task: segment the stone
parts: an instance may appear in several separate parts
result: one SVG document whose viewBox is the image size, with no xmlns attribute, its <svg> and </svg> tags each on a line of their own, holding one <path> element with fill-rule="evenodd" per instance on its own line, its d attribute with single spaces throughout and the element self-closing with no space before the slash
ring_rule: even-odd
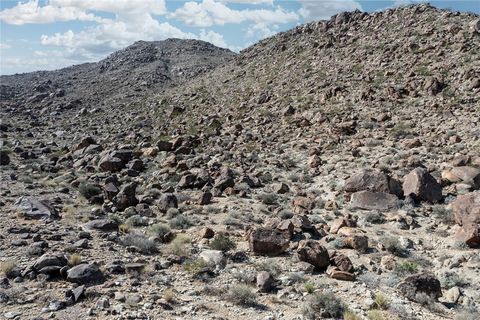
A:
<svg viewBox="0 0 480 320">
<path fill-rule="evenodd" d="M 212 193 L 208 191 L 204 191 L 206 192 L 202 192 L 197 202 L 200 205 L 206 205 L 210 204 L 211 200 L 213 197 Z"/>
<path fill-rule="evenodd" d="M 389 193 L 394 194 L 400 197 L 403 196 L 403 191 L 400 183 L 386 174 L 382 172 L 374 170 L 365 170 L 353 175 L 345 181 L 344 190 L 347 192 L 352 192 L 365 191 Z"/>
<path fill-rule="evenodd" d="M 99 167 L 102 171 L 115 172 L 121 171 L 125 166 L 125 162 L 122 159 L 110 156 L 111 155 L 105 155 L 99 162 Z"/>
<path fill-rule="evenodd" d="M 10 164 L 10 158 L 8 154 L 5 150 L 0 150 L 0 165 L 6 165 Z"/>
<path fill-rule="evenodd" d="M 20 197 L 14 204 L 22 213 L 25 218 L 34 219 L 51 220 L 60 218 L 56 209 L 46 200 L 39 200 L 35 198 L 31 197 Z"/>
<path fill-rule="evenodd" d="M 290 190 L 289 186 L 286 184 L 282 182 L 277 184 L 273 187 L 273 191 L 278 194 L 284 194 L 289 192 Z"/>
<path fill-rule="evenodd" d="M 112 201 L 115 206 L 119 211 L 123 211 L 127 208 L 132 206 L 136 206 L 139 202 L 135 195 L 135 191 L 137 186 L 138 185 L 134 182 L 127 184 L 121 188 L 120 192 L 112 199 Z"/>
<path fill-rule="evenodd" d="M 470 247 L 480 247 L 480 190 L 462 195 L 458 196 L 452 204 L 452 209 L 454 216 L 455 222 L 462 227 L 458 235 L 462 241 L 463 241 Z"/>
<path fill-rule="evenodd" d="M 275 281 L 274 279 L 269 272 L 265 271 L 262 271 L 257 274 L 256 279 L 256 284 L 259 289 L 263 292 L 267 292 L 274 288 L 274 284 L 275 286 Z"/>
<path fill-rule="evenodd" d="M 321 165 L 322 164 L 322 160 L 321 159 L 318 155 L 314 154 L 315 155 L 310 156 L 308 160 L 308 164 L 310 168 L 315 168 Z"/>
<path fill-rule="evenodd" d="M 353 193 L 351 197 L 351 203 L 352 207 L 367 210 L 373 210 L 386 211 L 394 209 L 398 207 L 398 197 L 392 194 L 383 192 L 373 192 L 365 190 Z"/>
<path fill-rule="evenodd" d="M 321 269 L 327 267 L 330 263 L 330 258 L 327 249 L 321 245 L 318 241 L 312 240 L 302 240 L 299 244 L 297 250 L 297 258 L 301 261 L 307 262 L 313 265 L 317 269 Z"/>
<path fill-rule="evenodd" d="M 391 255 L 384 255 L 386 256 L 382 256 L 380 263 L 381 267 L 385 269 L 386 270 L 394 270 L 394 269 L 396 266 L 396 260 L 395 256 Z"/>
<path fill-rule="evenodd" d="M 476 189 L 480 188 L 480 169 L 474 167 L 466 166 L 461 166 L 459 167 L 455 167 L 450 170 L 450 172 L 453 176 L 462 181 L 469 184 L 475 189 Z"/>
<path fill-rule="evenodd" d="M 98 284 L 103 283 L 105 279 L 103 274 L 100 269 L 96 264 L 88 264 L 84 263 L 73 267 L 67 271 L 67 280 L 71 282 L 77 283 L 82 285 L 93 284 Z"/>
<path fill-rule="evenodd" d="M 441 286 L 440 282 L 433 274 L 427 273 L 420 273 L 409 276 L 400 282 L 397 286 L 397 290 L 408 299 L 415 302 L 420 302 L 417 300 L 418 294 L 425 294 L 436 300 L 438 298 L 442 296 Z"/>
<path fill-rule="evenodd" d="M 349 236 L 344 239 L 344 243 L 346 247 L 354 249 L 360 252 L 366 252 L 368 249 L 368 237 L 364 235 L 352 235 L 350 236 Z"/>
<path fill-rule="evenodd" d="M 117 231 L 118 229 L 118 224 L 116 221 L 109 219 L 97 219 L 88 222 L 83 225 L 83 229 L 86 231 L 94 230 L 106 232 Z"/>
<path fill-rule="evenodd" d="M 205 239 L 209 239 L 214 237 L 215 233 L 211 228 L 207 227 L 204 227 L 200 230 L 199 235 L 200 237 Z"/>
<path fill-rule="evenodd" d="M 354 272 L 354 268 L 353 264 L 349 258 L 345 255 L 334 252 L 330 258 L 330 264 L 336 267 L 340 270 L 346 272 L 352 273 Z"/>
<path fill-rule="evenodd" d="M 44 268 L 54 267 L 58 267 L 59 271 L 61 267 L 66 266 L 68 262 L 66 258 L 63 254 L 53 254 L 49 253 L 43 255 L 36 260 L 32 267 L 32 269 L 39 273 L 43 273 L 42 270 L 47 270 Z"/>
<path fill-rule="evenodd" d="M 174 194 L 170 193 L 164 193 L 160 198 L 157 205 L 160 211 L 164 213 L 170 208 L 178 208 L 178 203 L 177 198 Z"/>
<path fill-rule="evenodd" d="M 277 229 L 273 229 L 261 227 L 257 227 L 249 232 L 248 240 L 250 249 L 253 254 L 258 255 L 276 256 L 284 252 L 289 246 L 289 237 L 283 232 Z"/>
<path fill-rule="evenodd" d="M 173 149 L 173 143 L 169 141 L 161 140 L 157 142 L 157 147 L 158 151 L 172 151 Z"/>
<path fill-rule="evenodd" d="M 335 267 L 333 267 L 327 271 L 327 273 L 329 276 L 329 277 L 337 280 L 346 281 L 354 281 L 355 279 L 355 275 L 349 272 L 343 271 Z"/>
<path fill-rule="evenodd" d="M 403 186 L 404 195 L 412 197 L 416 201 L 427 201 L 433 203 L 439 202 L 442 198 L 442 189 L 440 185 L 433 176 L 432 176 L 423 168 L 416 168 L 406 175 L 404 179 Z"/>
</svg>

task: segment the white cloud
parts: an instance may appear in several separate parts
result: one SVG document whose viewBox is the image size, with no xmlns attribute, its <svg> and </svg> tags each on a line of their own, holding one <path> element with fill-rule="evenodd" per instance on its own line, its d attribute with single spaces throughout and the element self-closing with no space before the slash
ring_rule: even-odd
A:
<svg viewBox="0 0 480 320">
<path fill-rule="evenodd" d="M 72 20 L 89 21 L 102 22 L 104 19 L 86 11 L 75 7 L 62 7 L 49 5 L 43 6 L 39 6 L 39 0 L 31 0 L 24 3 L 18 3 L 16 6 L 0 11 L 0 21 L 4 22 L 8 24 L 19 25 L 35 23 L 37 24 L 50 23 L 58 21 L 74 21 Z"/>
<path fill-rule="evenodd" d="M 264 23 L 256 23 L 258 24 L 253 24 L 248 27 L 247 29 L 246 36 L 250 38 L 264 38 L 269 37 L 273 35 L 278 32 L 279 25 L 274 25 L 270 26 Z"/>
<path fill-rule="evenodd" d="M 11 45 L 4 43 L 0 43 L 0 49 L 7 49 L 11 48 Z"/>
<path fill-rule="evenodd" d="M 345 11 L 352 11 L 356 9 L 362 10 L 361 4 L 356 1 L 352 0 L 341 0 L 343 1 L 335 0 L 322 1 L 306 0 L 299 0 L 303 7 L 299 11 L 300 15 L 305 19 L 305 22 L 328 19 L 333 15 Z"/>
<path fill-rule="evenodd" d="M 205 29 L 201 29 L 199 36 L 199 39 L 205 41 L 209 42 L 215 45 L 220 47 L 227 48 L 228 46 L 225 41 L 223 35 L 220 34 L 211 30 L 207 31 Z"/>
<path fill-rule="evenodd" d="M 299 18 L 298 13 L 286 11 L 278 5 L 274 10 L 262 9 L 252 9 L 235 10 L 230 8 L 223 3 L 212 0 L 204 0 L 201 2 L 187 2 L 180 8 L 170 14 L 170 17 L 180 20 L 188 25 L 200 27 L 206 27 L 214 25 L 224 25 L 230 23 L 240 23 L 246 21 L 252 21 L 256 23 L 285 23 L 297 21 Z"/>
</svg>

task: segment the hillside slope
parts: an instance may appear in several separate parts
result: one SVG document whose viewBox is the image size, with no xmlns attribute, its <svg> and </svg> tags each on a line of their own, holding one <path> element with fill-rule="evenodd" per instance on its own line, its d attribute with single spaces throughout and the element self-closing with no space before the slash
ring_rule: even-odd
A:
<svg viewBox="0 0 480 320">
<path fill-rule="evenodd" d="M 0 292 L 2 311 L 33 318 L 44 309 L 61 319 L 95 316 L 102 319 L 328 319 L 476 319 L 480 317 L 479 253 L 480 239 L 480 24 L 479 15 L 450 12 L 422 4 L 372 13 L 341 13 L 328 20 L 303 25 L 259 42 L 212 71 L 129 100 L 92 109 L 73 108 L 55 113 L 41 112 L 42 103 L 32 102 L 28 111 L 18 107 L 0 108 L 2 145 L 0 244 L 5 275 Z M 114 62 L 103 64 L 102 72 L 121 75 L 124 65 L 144 65 L 135 56 L 121 52 L 111 56 Z M 141 73 L 142 80 L 155 76 L 150 73 Z"/>
<path fill-rule="evenodd" d="M 228 50 L 216 47 L 209 43 L 197 40 L 168 39 L 154 42 L 139 41 L 124 49 L 116 52 L 96 63 L 88 63 L 74 66 L 54 71 L 45 71 L 0 77 L 1 89 L 1 104 L 3 108 L 14 107 L 42 109 L 47 106 L 49 112 L 55 111 L 60 112 L 70 109 L 88 108 L 87 109 L 102 107 L 106 105 L 115 106 L 137 100 L 155 91 L 160 91 L 169 86 L 174 86 L 226 63 L 236 55 Z"/>
</svg>

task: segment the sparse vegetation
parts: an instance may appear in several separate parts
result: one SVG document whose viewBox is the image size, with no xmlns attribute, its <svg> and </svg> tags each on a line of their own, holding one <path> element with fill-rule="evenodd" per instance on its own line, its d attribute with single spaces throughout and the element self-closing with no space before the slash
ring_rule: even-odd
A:
<svg viewBox="0 0 480 320">
<path fill-rule="evenodd" d="M 10 278 L 14 275 L 14 271 L 16 268 L 17 267 L 14 261 L 9 260 L 9 261 L 2 262 L 0 265 L 0 269 L 1 271 L 5 276 L 5 277 Z"/>
<path fill-rule="evenodd" d="M 76 254 L 73 254 L 69 256 L 68 261 L 68 265 L 72 267 L 78 265 L 82 263 L 82 259 L 80 255 Z"/>
<path fill-rule="evenodd" d="M 386 310 L 388 309 L 390 305 L 390 301 L 385 294 L 381 292 L 377 292 L 375 295 L 374 300 L 374 307 L 375 309 Z"/>
<path fill-rule="evenodd" d="M 147 254 L 152 254 L 156 252 L 157 252 L 157 248 L 154 242 L 149 239 L 145 236 L 140 234 L 135 233 L 131 233 L 127 235 L 122 239 L 122 241 L 123 245 L 128 246 L 130 246 L 136 248 L 140 253 Z"/>
<path fill-rule="evenodd" d="M 86 182 L 82 182 L 81 184 L 80 182 L 79 189 L 78 187 L 79 192 L 84 198 L 89 199 L 102 193 L 102 190 L 99 185 Z"/>
<path fill-rule="evenodd" d="M 320 293 L 316 293 L 312 295 L 308 298 L 303 310 L 304 316 L 309 319 L 317 319 L 317 315 L 320 314 L 324 315 L 326 317 L 337 318 L 341 318 L 346 308 L 344 304 L 340 299 L 336 298 L 334 294 L 330 292 L 324 292 Z"/>
<path fill-rule="evenodd" d="M 233 249 L 236 247 L 236 243 L 232 240 L 226 235 L 222 234 L 217 234 L 210 243 L 210 247 L 215 250 L 228 251 Z"/>
<path fill-rule="evenodd" d="M 402 257 L 407 256 L 408 252 L 406 248 L 401 244 L 399 238 L 395 236 L 385 236 L 381 238 L 380 238 L 379 242 L 384 246 L 387 251 L 397 256 Z"/>
<path fill-rule="evenodd" d="M 225 295 L 225 300 L 226 300 L 235 304 L 243 306 L 253 306 L 257 304 L 257 297 L 253 290 L 247 285 L 243 284 L 238 284 L 230 287 Z"/>
<path fill-rule="evenodd" d="M 150 226 L 148 230 L 150 234 L 157 237 L 162 238 L 169 232 L 170 232 L 170 227 L 166 224 L 154 224 Z"/>
</svg>

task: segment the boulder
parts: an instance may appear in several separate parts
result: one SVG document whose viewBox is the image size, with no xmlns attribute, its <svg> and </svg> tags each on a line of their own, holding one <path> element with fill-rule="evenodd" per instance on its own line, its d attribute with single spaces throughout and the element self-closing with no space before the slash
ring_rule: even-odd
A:
<svg viewBox="0 0 480 320">
<path fill-rule="evenodd" d="M 428 273 L 418 273 L 410 276 L 406 278 L 397 285 L 397 290 L 408 299 L 412 301 L 418 302 L 418 294 L 425 294 L 429 296 L 434 299 L 436 299 L 442 296 L 441 287 L 440 281 L 432 274 Z"/>
<path fill-rule="evenodd" d="M 474 167 L 468 166 L 461 166 L 459 167 L 455 167 L 450 170 L 450 172 L 453 176 L 462 181 L 469 184 L 475 189 L 476 189 L 480 188 L 480 169 Z"/>
<path fill-rule="evenodd" d="M 382 172 L 374 170 L 365 170 L 353 175 L 345 181 L 344 190 L 347 192 L 355 192 L 367 190 L 367 191 L 389 193 L 394 194 L 400 197 L 403 196 L 402 188 L 400 183 L 386 174 Z"/>
<path fill-rule="evenodd" d="M 257 227 L 250 231 L 248 237 L 249 247 L 253 254 L 258 255 L 276 256 L 284 252 L 289 246 L 290 239 L 285 233 L 277 229 L 266 228 L 262 227 Z"/>
<path fill-rule="evenodd" d="M 135 182 L 132 182 L 122 187 L 120 191 L 112 200 L 112 201 L 116 208 L 120 211 L 124 211 L 126 208 L 137 205 L 139 202 L 135 195 L 136 186 L 137 186 Z"/>
<path fill-rule="evenodd" d="M 105 155 L 99 162 L 99 168 L 103 171 L 113 172 L 117 172 L 121 170 L 125 167 L 125 162 L 123 161 L 119 158 L 113 157 L 109 155 Z"/>
<path fill-rule="evenodd" d="M 10 164 L 10 158 L 8 154 L 5 150 L 0 150 L 0 165 L 6 165 Z"/>
<path fill-rule="evenodd" d="M 459 236 L 469 247 L 480 247 L 480 190 L 475 192 L 471 192 L 467 194 L 458 196 L 456 200 L 452 204 L 452 209 L 456 223 L 462 226 Z"/>
<path fill-rule="evenodd" d="M 364 235 L 353 235 L 345 238 L 344 241 L 346 247 L 354 249 L 360 252 L 366 252 L 368 249 L 368 237 Z"/>
<path fill-rule="evenodd" d="M 164 193 L 160 198 L 157 205 L 160 211 L 164 213 L 170 208 L 178 208 L 178 202 L 177 198 L 174 194 L 170 193 Z"/>
<path fill-rule="evenodd" d="M 259 289 L 263 292 L 267 292 L 271 290 L 275 285 L 275 281 L 272 275 L 266 271 L 262 271 L 257 274 L 256 279 L 256 284 Z"/>
<path fill-rule="evenodd" d="M 87 222 L 83 225 L 83 229 L 86 231 L 94 230 L 106 232 L 115 231 L 119 230 L 118 229 L 118 224 L 116 221 L 109 219 L 98 219 Z"/>
<path fill-rule="evenodd" d="M 316 269 L 320 269 L 324 268 L 328 266 L 330 262 L 330 258 L 327 249 L 318 242 L 313 240 L 302 240 L 299 244 L 297 251 L 297 256 L 301 262 L 302 261 L 307 262 L 313 265 Z"/>
<path fill-rule="evenodd" d="M 365 190 L 353 193 L 351 197 L 351 203 L 352 207 L 361 209 L 370 210 L 374 210 L 387 211 L 396 208 L 398 205 L 398 197 L 392 194 L 383 192 L 373 192 Z"/>
<path fill-rule="evenodd" d="M 31 197 L 20 197 L 14 204 L 22 213 L 25 218 L 34 219 L 39 219 L 50 220 L 60 218 L 55 208 L 46 200 L 39 200 L 35 198 Z"/>
<path fill-rule="evenodd" d="M 63 267 L 67 265 L 68 262 L 66 258 L 63 254 L 53 254 L 49 253 L 43 255 L 37 259 L 35 263 L 33 264 L 32 269 L 38 273 L 45 273 L 46 270 L 52 268 L 50 267 L 54 267 L 58 268 L 58 271 Z"/>
<path fill-rule="evenodd" d="M 98 284 L 103 283 L 105 279 L 103 274 L 99 268 L 96 264 L 88 264 L 84 263 L 73 267 L 67 271 L 67 279 L 68 281 L 83 285 L 84 284 Z"/>
<path fill-rule="evenodd" d="M 440 185 L 433 176 L 432 176 L 423 168 L 416 168 L 406 175 L 404 179 L 403 186 L 404 195 L 412 197 L 415 201 L 426 201 L 430 202 L 435 203 L 439 202 L 442 198 L 442 189 Z"/>
</svg>

